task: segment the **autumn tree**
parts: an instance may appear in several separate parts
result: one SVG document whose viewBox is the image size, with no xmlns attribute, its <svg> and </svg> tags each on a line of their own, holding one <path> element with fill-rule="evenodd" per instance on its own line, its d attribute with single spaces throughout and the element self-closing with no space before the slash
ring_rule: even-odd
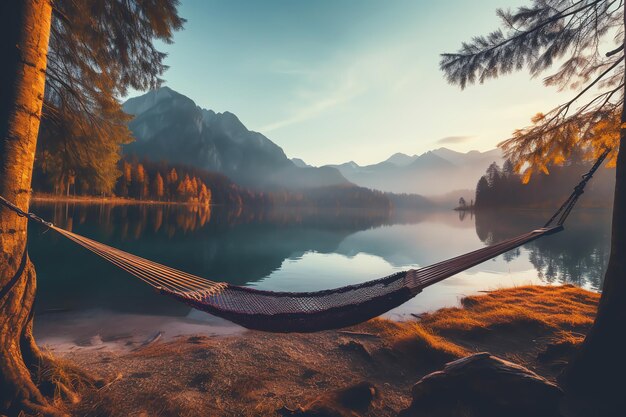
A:
<svg viewBox="0 0 626 417">
<path fill-rule="evenodd" d="M 168 195 L 171 200 L 174 196 L 177 190 L 177 186 L 178 176 L 177 172 L 175 168 L 172 168 L 169 173 L 167 177 L 168 191 Z"/>
<path fill-rule="evenodd" d="M 180 181 L 176 189 L 176 199 L 179 200 L 184 201 L 186 196 L 186 190 L 185 183 L 184 181 Z"/>
<path fill-rule="evenodd" d="M 132 183 L 132 167 L 130 163 L 126 161 L 123 161 L 122 166 L 122 175 L 120 179 L 119 177 L 118 183 L 119 183 L 118 187 L 118 191 L 119 195 L 124 197 L 128 197 L 129 193 Z"/>
<path fill-rule="evenodd" d="M 152 186 L 153 188 L 153 195 L 156 199 L 160 201 L 163 198 L 164 194 L 164 182 L 162 177 L 160 173 L 157 172 Z"/>
<path fill-rule="evenodd" d="M 47 101 L 43 111 L 36 156 L 36 166 L 47 181 L 52 183 L 57 189 L 69 189 L 67 180 L 72 177 L 78 178 L 84 186 L 83 192 L 110 194 L 120 173 L 118 163 L 121 156 L 121 144 L 130 142 L 131 137 L 126 125 L 128 118 L 119 108 L 115 114 L 109 115 L 101 112 L 101 117 L 107 119 L 100 124 L 109 126 L 105 129 L 92 123 L 83 115 L 76 116 L 74 109 L 57 107 L 53 108 L 51 102 L 56 100 L 51 86 L 46 86 Z"/>
<path fill-rule="evenodd" d="M 146 181 L 146 175 L 144 167 L 141 163 L 136 163 L 133 167 L 133 181 L 132 186 L 134 197 L 137 198 L 142 199 Z"/>
<path fill-rule="evenodd" d="M 623 326 L 626 321 L 626 154 L 623 150 L 626 139 L 624 96 L 624 29 L 626 18 L 623 2 L 612 0 L 533 0 L 530 6 L 521 7 L 515 11 L 497 10 L 503 27 L 486 36 L 479 36 L 464 44 L 458 52 L 443 54 L 440 66 L 450 82 L 464 88 L 469 84 L 480 83 L 525 68 L 534 78 L 559 65 L 543 79 L 546 85 L 574 91 L 570 100 L 533 118 L 530 126 L 515 131 L 511 138 L 500 144 L 516 169 L 523 172 L 526 182 L 537 171 L 548 173 L 550 164 L 564 162 L 575 151 L 592 160 L 608 148 L 612 149 L 608 163 L 617 166 L 610 257 L 604 280 L 601 299 L 595 321 L 578 354 L 570 363 L 561 381 L 572 399 L 585 400 L 587 404 L 595 402 L 586 415 L 607 415 L 624 406 L 623 385 L 614 383 L 623 379 L 626 369 L 621 355 L 626 342 Z"/>
<path fill-rule="evenodd" d="M 69 0 L 0 1 L 0 148 L 0 194 L 28 212 L 34 159 L 43 105 L 55 112 L 62 106 L 64 114 L 74 114 L 90 125 L 85 127 L 85 135 L 97 128 L 100 134 L 110 120 L 100 112 L 119 114 L 120 104 L 115 97 L 123 96 L 129 87 L 140 90 L 157 86 L 165 67 L 163 60 L 165 55 L 157 50 L 152 42 L 157 39 L 170 43 L 174 29 L 181 28 L 183 21 L 177 16 L 177 0 L 128 1 L 100 0 L 73 1 Z M 0 414 L 59 415 L 58 407 L 52 405 L 50 398 L 56 392 L 66 399 L 77 400 L 72 388 L 73 380 L 56 371 L 56 361 L 38 349 L 32 334 L 32 308 L 36 286 L 36 275 L 26 249 L 27 220 L 2 206 L 0 215 Z"/>
<path fill-rule="evenodd" d="M 190 177 L 186 174 L 183 180 L 181 181 L 180 186 L 180 190 L 179 194 L 180 194 L 183 201 L 187 201 L 188 200 L 193 196 L 193 186 Z"/>
<path fill-rule="evenodd" d="M 200 189 L 199 195 L 198 198 L 201 203 L 208 205 L 211 203 L 212 195 L 211 190 L 203 183 L 202 182 Z"/>
</svg>

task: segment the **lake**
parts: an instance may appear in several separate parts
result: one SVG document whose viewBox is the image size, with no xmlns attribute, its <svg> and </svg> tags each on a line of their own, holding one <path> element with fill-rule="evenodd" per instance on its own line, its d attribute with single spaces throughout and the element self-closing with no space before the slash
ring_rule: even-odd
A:
<svg viewBox="0 0 626 417">
<path fill-rule="evenodd" d="M 473 250 L 541 226 L 550 213 L 539 211 L 485 212 L 424 211 L 380 212 L 353 209 L 335 210 L 274 209 L 266 211 L 175 205 L 124 205 L 48 203 L 34 203 L 32 211 L 62 227 L 132 253 L 209 279 L 270 290 L 299 291 L 319 290 L 371 280 L 402 270 L 421 267 Z M 29 232 L 29 251 L 38 273 L 38 291 L 35 310 L 37 335 L 47 341 L 69 338 L 88 338 L 95 335 L 164 332 L 169 336 L 201 332 L 216 333 L 237 331 L 236 327 L 160 295 L 140 281 L 55 233 L 32 225 Z M 391 318 L 400 319 L 445 306 L 457 305 L 459 298 L 485 290 L 534 283 L 568 283 L 599 291 L 609 254 L 610 210 L 579 209 L 572 214 L 563 232 L 537 240 L 430 287 L 410 301 L 387 314 Z"/>
</svg>

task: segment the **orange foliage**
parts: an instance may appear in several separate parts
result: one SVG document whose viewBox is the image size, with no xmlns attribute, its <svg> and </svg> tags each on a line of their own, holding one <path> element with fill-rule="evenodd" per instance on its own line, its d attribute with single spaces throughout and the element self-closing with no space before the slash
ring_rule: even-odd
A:
<svg viewBox="0 0 626 417">
<path fill-rule="evenodd" d="M 617 155 L 620 129 L 622 125 L 620 112 L 612 112 L 599 119 L 595 118 L 591 115 L 583 114 L 570 118 L 565 122 L 559 123 L 558 115 L 537 113 L 531 120 L 532 125 L 523 129 L 516 130 L 510 139 L 503 141 L 499 145 L 504 151 L 506 157 L 512 161 L 516 172 L 523 173 L 522 177 L 524 184 L 529 181 L 534 173 L 541 172 L 548 174 L 550 165 L 562 165 L 571 157 L 573 152 L 579 152 L 583 159 L 595 160 L 608 148 L 613 150 L 608 154 L 606 167 L 615 167 Z"/>
</svg>

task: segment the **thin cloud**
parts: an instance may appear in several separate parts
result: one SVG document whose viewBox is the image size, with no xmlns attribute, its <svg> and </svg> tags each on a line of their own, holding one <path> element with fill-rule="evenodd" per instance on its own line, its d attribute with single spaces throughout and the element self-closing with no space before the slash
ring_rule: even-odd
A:
<svg viewBox="0 0 626 417">
<path fill-rule="evenodd" d="M 298 103 L 284 119 L 273 122 L 259 128 L 260 131 L 265 133 L 280 129 L 286 126 L 297 124 L 315 118 L 332 109 L 355 98 L 365 90 L 367 85 L 359 76 L 358 68 L 354 63 L 346 68 L 320 69 L 316 72 L 307 73 L 303 70 L 299 75 L 303 76 L 303 82 L 306 87 L 296 89 L 293 93 Z M 296 66 L 292 65 L 291 75 L 295 75 L 298 71 Z"/>
<path fill-rule="evenodd" d="M 415 75 L 399 69 L 409 65 L 396 65 L 399 59 L 406 60 L 407 52 L 415 49 L 415 45 L 401 45 L 393 49 L 388 48 L 349 57 L 343 57 L 340 62 L 336 62 L 316 68 L 308 68 L 287 60 L 275 61 L 269 70 L 276 74 L 300 77 L 302 86 L 293 91 L 294 102 L 284 117 L 257 129 L 265 134 L 291 125 L 298 124 L 320 116 L 329 111 L 344 104 L 369 91 L 377 89 L 397 93 L 406 89 L 415 79 Z"/>
<path fill-rule="evenodd" d="M 443 144 L 441 145 L 450 144 L 458 144 L 466 142 L 471 139 L 472 139 L 472 136 L 449 136 L 440 139 L 435 142 L 438 144 Z"/>
<path fill-rule="evenodd" d="M 270 132 L 281 128 L 308 120 L 318 116 L 328 110 L 350 100 L 360 93 L 360 88 L 356 86 L 352 79 L 348 79 L 337 91 L 332 92 L 328 92 L 326 96 L 318 97 L 308 103 L 303 107 L 293 112 L 292 115 L 282 120 L 268 124 L 258 129 L 262 132 Z"/>
</svg>

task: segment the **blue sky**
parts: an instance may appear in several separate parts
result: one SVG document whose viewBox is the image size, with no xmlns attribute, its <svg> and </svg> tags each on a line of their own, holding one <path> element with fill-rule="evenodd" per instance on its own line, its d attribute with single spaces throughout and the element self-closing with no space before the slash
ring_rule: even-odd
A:
<svg viewBox="0 0 626 417">
<path fill-rule="evenodd" d="M 494 10 L 528 4 L 526 0 L 440 0 L 182 0 L 180 14 L 188 20 L 184 30 L 175 35 L 175 43 L 162 47 L 169 55 L 166 61 L 170 68 L 164 76 L 166 85 L 188 96 L 203 108 L 234 112 L 249 129 L 261 132 L 282 147 L 289 157 L 299 157 L 315 165 L 353 161 L 363 164 L 379 162 L 397 151 L 412 154 L 443 146 L 462 151 L 491 149 L 515 129 L 527 125 L 532 114 L 549 109 L 567 97 L 541 85 L 541 79 L 531 79 L 526 72 L 515 74 L 461 91 L 458 87 L 448 85 L 438 67 L 440 53 L 456 51 L 460 44 L 475 35 L 484 34 L 499 26 Z"/>
</svg>

